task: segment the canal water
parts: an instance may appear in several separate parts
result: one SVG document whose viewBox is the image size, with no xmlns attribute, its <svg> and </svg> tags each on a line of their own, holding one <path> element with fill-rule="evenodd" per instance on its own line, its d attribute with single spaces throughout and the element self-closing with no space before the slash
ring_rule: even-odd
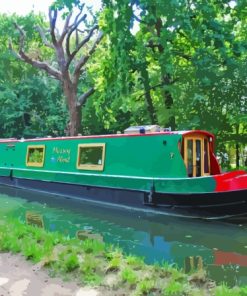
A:
<svg viewBox="0 0 247 296">
<path fill-rule="evenodd" d="M 206 221 L 193 219 L 173 217 L 123 209 L 110 208 L 85 202 L 47 194 L 0 186 L 0 220 L 2 215 L 10 217 L 15 217 L 23 221 L 33 215 L 41 221 L 44 228 L 50 231 L 58 231 L 69 236 L 74 237 L 83 232 L 86 236 L 119 246 L 127 254 L 137 255 L 143 257 L 146 263 L 166 262 L 188 270 L 192 267 L 200 268 L 202 263 L 204 268 L 208 271 L 209 276 L 217 282 L 226 282 L 229 286 L 240 285 L 247 285 L 247 216 L 226 221 Z"/>
</svg>

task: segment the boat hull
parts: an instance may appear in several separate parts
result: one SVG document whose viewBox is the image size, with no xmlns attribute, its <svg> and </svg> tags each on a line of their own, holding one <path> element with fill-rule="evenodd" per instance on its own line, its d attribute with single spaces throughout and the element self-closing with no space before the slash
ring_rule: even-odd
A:
<svg viewBox="0 0 247 296">
<path fill-rule="evenodd" d="M 157 193 L 152 191 L 130 190 L 126 189 L 103 187 L 89 186 L 73 184 L 35 180 L 20 178 L 0 177 L 0 183 L 6 185 L 18 188 L 40 191 L 64 196 L 70 198 L 82 199 L 87 201 L 106 204 L 110 206 L 125 207 L 133 209 L 149 211 L 170 215 L 194 218 L 216 219 L 241 215 L 247 215 L 247 189 L 242 190 L 223 192 L 201 193 L 186 194 L 182 193 Z"/>
</svg>

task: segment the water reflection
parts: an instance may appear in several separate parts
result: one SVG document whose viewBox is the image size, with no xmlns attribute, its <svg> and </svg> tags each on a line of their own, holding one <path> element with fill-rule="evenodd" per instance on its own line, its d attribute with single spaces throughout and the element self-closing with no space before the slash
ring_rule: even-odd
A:
<svg viewBox="0 0 247 296">
<path fill-rule="evenodd" d="M 91 204 L 87 202 L 78 201 L 41 193 L 21 190 L 0 186 L 0 200 L 1 206 L 0 215 L 12 216 L 46 228 L 51 231 L 59 231 L 72 237 L 76 236 L 82 239 L 89 237 L 118 245 L 127 253 L 135 254 L 144 257 L 147 263 L 160 262 L 165 261 L 176 264 L 181 267 L 185 267 L 188 271 L 194 266 L 201 268 L 202 264 L 206 267 L 211 277 L 218 281 L 223 281 L 231 285 L 240 284 L 247 284 L 247 241 L 246 237 L 247 227 L 247 216 L 239 221 L 228 221 L 222 222 L 193 220 L 156 215 L 148 213 L 106 207 Z"/>
</svg>

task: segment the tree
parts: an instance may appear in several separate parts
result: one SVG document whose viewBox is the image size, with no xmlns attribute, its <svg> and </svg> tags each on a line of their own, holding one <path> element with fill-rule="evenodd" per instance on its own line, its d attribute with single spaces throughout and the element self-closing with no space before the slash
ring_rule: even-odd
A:
<svg viewBox="0 0 247 296">
<path fill-rule="evenodd" d="M 111 43 L 113 56 L 113 68 L 118 75 L 113 75 L 111 66 L 106 70 L 111 72 L 109 77 L 115 76 L 117 81 L 115 85 L 121 90 L 121 84 L 127 84 L 124 80 L 119 78 L 126 76 L 133 78 L 130 73 L 134 73 L 142 82 L 144 91 L 142 97 L 146 99 L 148 110 L 150 114 L 151 122 L 155 122 L 155 116 L 159 124 L 166 124 L 175 127 L 176 109 L 180 102 L 177 97 L 185 89 L 184 84 L 195 83 L 198 87 L 219 80 L 215 72 L 229 66 L 231 58 L 236 59 L 236 54 L 242 55 L 246 47 L 243 42 L 245 38 L 240 39 L 235 33 L 238 27 L 244 23 L 243 1 L 238 1 L 234 3 L 212 0 L 208 1 L 202 0 L 195 1 L 179 0 L 170 1 L 154 0 L 132 0 L 114 1 L 104 0 L 106 17 L 103 28 Z M 136 92 L 140 85 L 133 79 L 127 85 L 132 84 L 132 91 Z M 139 23 L 139 28 L 131 37 L 130 30 L 134 23 Z M 123 51 L 128 51 L 128 57 L 124 56 Z M 124 75 L 122 71 L 129 71 Z M 187 81 L 183 78 L 185 74 Z"/>
<path fill-rule="evenodd" d="M 0 112 L 0 137 L 32 137 L 52 135 L 56 136 L 60 135 L 64 135 L 64 131 L 68 117 L 68 112 L 64 100 L 61 100 L 62 95 L 62 91 L 58 81 L 54 79 L 50 79 L 42 72 L 28 64 L 23 64 L 20 60 L 15 58 L 12 53 L 8 50 L 8 39 L 10 38 L 14 40 L 19 34 L 12 29 L 12 25 L 15 20 L 26 29 L 26 44 L 33 56 L 38 53 L 32 49 L 42 48 L 42 42 L 39 37 L 39 33 L 31 30 L 38 23 L 42 25 L 45 23 L 43 16 L 31 13 L 23 16 L 0 14 L 0 29 L 1 33 L 0 40 L 0 103 L 1 107 Z"/>
<path fill-rule="evenodd" d="M 81 119 L 81 109 L 88 99 L 95 91 L 93 86 L 81 93 L 78 87 L 81 78 L 81 74 L 86 72 L 86 64 L 95 51 L 103 36 L 99 29 L 98 24 L 87 22 L 87 14 L 83 12 L 85 4 L 78 6 L 79 11 L 72 22 L 73 12 L 72 6 L 70 12 L 66 14 L 63 29 L 60 35 L 56 26 L 59 10 L 59 6 L 54 6 L 49 8 L 49 31 L 38 25 L 37 24 L 36 29 L 39 33 L 43 43 L 46 47 L 52 50 L 56 58 L 56 63 L 55 65 L 42 60 L 39 55 L 34 57 L 25 47 L 26 33 L 24 29 L 16 22 L 14 24 L 20 35 L 19 42 L 18 51 L 14 50 L 10 42 L 10 48 L 18 59 L 35 67 L 44 71 L 61 83 L 66 100 L 69 112 L 70 120 L 67 127 L 67 133 L 72 136 L 77 135 L 80 129 Z M 85 28 L 80 28 L 83 23 Z M 98 37 L 94 38 L 96 32 Z"/>
</svg>

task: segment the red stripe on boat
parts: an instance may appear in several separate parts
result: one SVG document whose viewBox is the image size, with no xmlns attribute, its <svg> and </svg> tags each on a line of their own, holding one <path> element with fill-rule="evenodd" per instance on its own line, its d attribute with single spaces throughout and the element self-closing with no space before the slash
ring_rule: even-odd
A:
<svg viewBox="0 0 247 296">
<path fill-rule="evenodd" d="M 229 191 L 242 190 L 247 188 L 247 174 L 245 171 L 241 170 L 237 171 L 235 171 L 213 176 L 216 182 L 216 187 L 215 191 L 218 192 L 225 192 Z"/>
</svg>

